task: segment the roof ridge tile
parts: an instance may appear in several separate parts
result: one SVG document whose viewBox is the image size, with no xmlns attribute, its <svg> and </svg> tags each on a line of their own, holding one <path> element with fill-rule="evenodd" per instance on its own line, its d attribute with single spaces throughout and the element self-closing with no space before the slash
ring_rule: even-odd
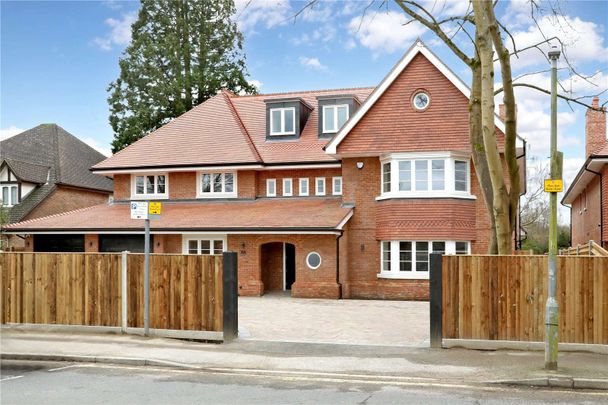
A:
<svg viewBox="0 0 608 405">
<path fill-rule="evenodd" d="M 234 93 L 226 89 L 222 89 L 222 93 L 230 109 L 232 114 L 238 122 L 240 128 L 246 139 L 251 150 L 256 158 L 256 161 L 263 162 L 262 158 L 254 144 L 252 139 L 239 114 L 232 102 L 231 97 L 234 96 Z"/>
</svg>

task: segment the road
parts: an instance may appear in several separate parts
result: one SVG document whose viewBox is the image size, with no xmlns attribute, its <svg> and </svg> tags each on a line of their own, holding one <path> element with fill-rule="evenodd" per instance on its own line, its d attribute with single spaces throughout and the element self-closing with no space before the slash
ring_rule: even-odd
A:
<svg viewBox="0 0 608 405">
<path fill-rule="evenodd" d="M 608 393 L 602 392 L 537 389 L 519 389 L 507 387 L 488 387 L 451 384 L 428 384 L 419 381 L 393 380 L 383 381 L 380 377 L 374 378 L 298 373 L 282 373 L 242 370 L 225 370 L 205 371 L 95 364 L 15 361 L 3 361 L 1 367 L 0 390 L 0 403 L 5 404 L 106 404 L 110 403 L 131 404 L 375 404 L 519 404 L 523 403 L 580 404 L 608 403 Z"/>
</svg>

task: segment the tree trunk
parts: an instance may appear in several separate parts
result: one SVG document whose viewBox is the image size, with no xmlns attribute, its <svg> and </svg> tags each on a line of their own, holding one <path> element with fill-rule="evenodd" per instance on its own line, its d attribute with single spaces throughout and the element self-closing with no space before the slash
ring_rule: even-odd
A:
<svg viewBox="0 0 608 405">
<path fill-rule="evenodd" d="M 496 137 L 494 106 L 494 87 L 493 54 L 488 18 L 484 10 L 483 0 L 474 0 L 473 5 L 477 30 L 479 34 L 477 46 L 481 65 L 481 120 L 484 146 L 493 192 L 493 210 L 496 227 L 496 235 L 499 254 L 512 254 L 509 209 L 509 195 L 505 184 L 501 159 L 498 149 Z"/>
<path fill-rule="evenodd" d="M 190 42 L 189 19 L 188 17 L 189 13 L 189 5 L 188 1 L 183 1 L 181 9 L 181 21 L 182 27 L 181 32 L 182 36 L 181 40 L 182 44 L 182 50 L 184 69 L 184 102 L 186 110 L 187 111 L 191 109 L 193 105 L 192 94 L 192 79 Z"/>
<path fill-rule="evenodd" d="M 488 245 L 488 254 L 497 254 L 496 231 L 495 222 L 493 214 L 493 194 L 491 181 L 484 147 L 481 120 L 481 68 L 479 64 L 479 60 L 475 59 L 473 64 L 471 65 L 472 77 L 471 93 L 469 103 L 469 134 L 472 154 L 472 158 L 476 174 L 490 221 L 490 242 Z"/>
<path fill-rule="evenodd" d="M 511 235 L 515 231 L 515 227 L 519 209 L 519 199 L 521 190 L 520 177 L 520 168 L 517 161 L 516 140 L 517 136 L 516 127 L 516 109 L 509 50 L 505 47 L 502 39 L 500 35 L 499 27 L 495 16 L 494 9 L 491 2 L 484 3 L 494 46 L 497 52 L 501 68 L 501 72 L 503 87 L 503 100 L 505 107 L 505 157 L 508 169 L 510 183 L 509 200 L 510 222 Z"/>
</svg>

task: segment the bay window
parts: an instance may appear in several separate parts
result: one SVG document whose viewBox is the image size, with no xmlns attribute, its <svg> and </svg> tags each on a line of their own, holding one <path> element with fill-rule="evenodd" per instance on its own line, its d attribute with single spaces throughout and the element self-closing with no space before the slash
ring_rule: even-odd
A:
<svg viewBox="0 0 608 405">
<path fill-rule="evenodd" d="M 426 279 L 429 277 L 430 263 L 430 253 L 455 254 L 469 254 L 470 243 L 467 241 L 407 241 L 393 240 L 393 241 L 381 241 L 381 269 L 378 278 Z"/>
<path fill-rule="evenodd" d="M 465 153 L 443 152 L 430 152 L 428 153 L 398 153 L 383 157 L 381 161 L 381 188 L 382 192 L 378 199 L 393 198 L 434 198 L 443 197 L 466 198 L 476 198 L 470 194 L 470 185 L 469 162 L 468 158 L 458 158 Z"/>
<path fill-rule="evenodd" d="M 236 173 L 232 172 L 226 172 L 222 173 L 198 173 L 198 179 L 197 194 L 198 198 L 211 198 L 232 197 L 236 197 Z"/>
<path fill-rule="evenodd" d="M 165 174 L 151 174 L 149 175 L 134 175 L 133 180 L 132 198 L 136 199 L 149 198 L 167 198 L 168 196 L 167 190 L 168 186 L 167 181 L 168 176 Z"/>
</svg>

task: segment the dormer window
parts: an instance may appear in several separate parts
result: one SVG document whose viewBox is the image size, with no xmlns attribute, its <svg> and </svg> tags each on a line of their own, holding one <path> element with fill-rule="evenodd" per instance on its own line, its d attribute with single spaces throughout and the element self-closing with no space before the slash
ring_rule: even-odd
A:
<svg viewBox="0 0 608 405">
<path fill-rule="evenodd" d="M 336 133 L 344 124 L 348 120 L 349 116 L 349 108 L 348 104 L 343 104 L 339 105 L 329 105 L 323 106 L 323 133 Z"/>
<path fill-rule="evenodd" d="M 270 136 L 279 135 L 295 135 L 295 107 L 289 107 L 287 108 L 274 108 L 270 109 Z"/>
<path fill-rule="evenodd" d="M 13 206 L 19 203 L 18 198 L 18 186 L 15 184 L 11 185 L 1 185 L 2 206 Z"/>
</svg>

